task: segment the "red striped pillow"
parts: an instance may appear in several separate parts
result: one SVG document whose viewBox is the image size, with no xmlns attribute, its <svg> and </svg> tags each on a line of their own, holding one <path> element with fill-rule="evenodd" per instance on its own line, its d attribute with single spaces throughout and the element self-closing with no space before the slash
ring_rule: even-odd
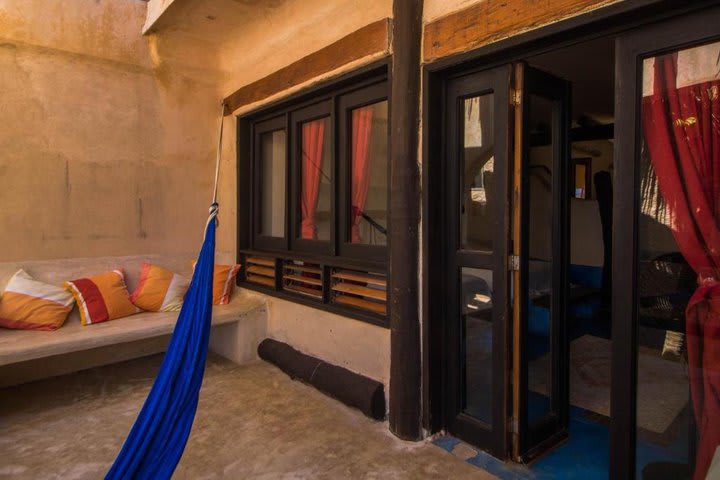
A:
<svg viewBox="0 0 720 480">
<path fill-rule="evenodd" d="M 83 278 L 66 282 L 62 285 L 75 296 L 80 313 L 81 323 L 85 325 L 99 323 L 131 315 L 141 311 L 130 300 L 130 296 L 126 286 L 123 270 L 115 270 L 87 278 Z"/>
</svg>

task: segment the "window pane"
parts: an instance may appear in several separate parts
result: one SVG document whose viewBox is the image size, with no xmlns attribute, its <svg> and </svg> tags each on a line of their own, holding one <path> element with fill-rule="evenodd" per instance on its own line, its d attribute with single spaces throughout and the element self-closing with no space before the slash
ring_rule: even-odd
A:
<svg viewBox="0 0 720 480">
<path fill-rule="evenodd" d="M 689 301 L 700 285 L 717 289 L 720 273 L 720 57 L 720 42 L 646 59 L 643 65 L 643 95 L 641 113 L 643 141 L 640 163 L 637 284 L 638 351 L 637 356 L 637 472 L 646 478 L 717 478 L 707 472 L 713 458 L 720 457 L 718 448 L 720 421 L 720 376 L 718 370 L 720 331 L 716 328 L 720 307 L 717 294 L 705 293 L 688 309 Z"/>
<path fill-rule="evenodd" d="M 492 239 L 493 231 L 491 210 L 496 200 L 493 196 L 494 144 L 494 108 L 493 93 L 464 99 L 463 129 L 464 133 L 463 141 L 462 160 L 463 167 L 461 191 L 461 209 L 460 236 L 461 248 L 474 250 L 489 251 L 493 250 Z"/>
<path fill-rule="evenodd" d="M 529 212 L 527 225 L 528 245 L 528 268 L 527 293 L 529 301 L 527 308 L 527 350 L 529 354 L 528 381 L 529 385 L 527 418 L 531 426 L 545 418 L 552 413 L 553 358 L 552 337 L 552 323 L 556 320 L 551 307 L 553 295 L 552 282 L 553 260 L 552 253 L 553 195 L 553 151 L 553 113 L 554 105 L 552 101 L 536 95 L 529 95 L 530 124 L 535 127 L 529 134 L 545 137 L 548 141 L 531 144 L 527 168 L 528 180 L 526 194 L 528 198 Z"/>
<path fill-rule="evenodd" d="M 273 237 L 285 237 L 286 173 L 286 134 L 284 130 L 263 133 L 260 140 L 261 160 L 261 210 L 260 234 Z"/>
<path fill-rule="evenodd" d="M 387 187 L 388 155 L 387 151 L 388 107 L 387 101 L 382 101 L 365 107 L 354 109 L 351 116 L 352 122 L 352 130 L 350 149 L 350 164 L 349 168 L 351 188 L 348 237 L 351 243 L 377 245 L 387 245 Z"/>
<path fill-rule="evenodd" d="M 461 399 L 464 412 L 488 424 L 492 424 L 493 373 L 492 368 L 493 364 L 492 357 L 493 352 L 492 295 L 493 278 L 492 271 L 488 270 L 463 267 L 460 271 L 461 283 L 461 311 L 463 340 L 462 345 L 463 394 Z"/>
<path fill-rule="evenodd" d="M 302 133 L 300 189 L 301 197 L 299 202 L 301 218 L 300 231 L 300 238 L 315 240 L 329 240 L 331 225 L 331 203 L 332 175 L 331 166 L 332 160 L 330 119 L 326 117 L 321 119 L 310 121 L 302 124 Z"/>
</svg>

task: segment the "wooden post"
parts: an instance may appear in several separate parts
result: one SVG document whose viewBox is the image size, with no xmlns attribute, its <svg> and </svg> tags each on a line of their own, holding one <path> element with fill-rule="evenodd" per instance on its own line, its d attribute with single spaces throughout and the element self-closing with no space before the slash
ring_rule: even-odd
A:
<svg viewBox="0 0 720 480">
<path fill-rule="evenodd" d="M 393 0 L 393 53 L 391 79 L 390 110 L 391 131 L 390 138 L 390 189 L 389 262 L 390 266 L 389 285 L 391 340 L 391 361 L 389 395 L 389 426 L 394 435 L 406 440 L 418 440 L 422 438 L 421 421 L 421 348 L 420 343 L 418 255 L 418 230 L 421 201 L 418 165 L 418 145 L 420 86 L 420 56 L 422 33 L 422 0 Z"/>
</svg>

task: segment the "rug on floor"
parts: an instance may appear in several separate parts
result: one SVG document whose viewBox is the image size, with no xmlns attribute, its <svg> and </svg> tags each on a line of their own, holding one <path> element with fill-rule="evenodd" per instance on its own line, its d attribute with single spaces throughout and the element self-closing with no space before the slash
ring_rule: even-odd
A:
<svg viewBox="0 0 720 480">
<path fill-rule="evenodd" d="M 638 364 L 639 376 L 642 380 L 638 387 L 638 425 L 642 428 L 655 433 L 664 433 L 682 411 L 689 399 L 688 380 L 685 365 L 659 357 L 659 352 L 641 347 Z M 585 335 L 571 342 L 570 349 L 570 404 L 609 417 L 610 412 L 611 362 L 611 341 L 606 339 L 589 335 Z M 544 372 L 548 371 L 551 355 L 547 354 L 529 363 L 529 384 L 532 391 L 547 395 L 548 387 Z"/>
</svg>

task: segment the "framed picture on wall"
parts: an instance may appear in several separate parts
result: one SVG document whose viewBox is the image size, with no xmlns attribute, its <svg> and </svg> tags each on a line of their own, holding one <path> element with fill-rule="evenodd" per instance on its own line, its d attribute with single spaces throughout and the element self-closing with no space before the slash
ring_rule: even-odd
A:
<svg viewBox="0 0 720 480">
<path fill-rule="evenodd" d="M 592 171 L 591 166 L 592 160 L 589 156 L 582 158 L 573 158 L 571 161 L 571 169 L 569 178 L 571 185 L 571 197 L 579 199 L 592 199 L 592 184 L 591 179 Z"/>
</svg>

